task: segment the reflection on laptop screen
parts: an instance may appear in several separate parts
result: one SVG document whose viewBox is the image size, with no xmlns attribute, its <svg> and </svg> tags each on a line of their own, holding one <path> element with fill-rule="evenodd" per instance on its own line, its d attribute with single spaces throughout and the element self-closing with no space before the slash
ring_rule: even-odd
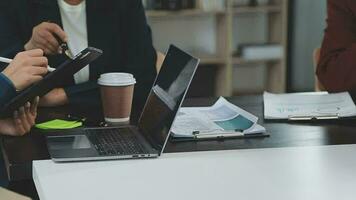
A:
<svg viewBox="0 0 356 200">
<path fill-rule="evenodd" d="M 169 132 L 175 117 L 187 91 L 196 70 L 199 60 L 191 56 L 177 48 L 171 45 L 169 49 L 159 74 L 149 95 L 144 109 L 139 121 L 139 129 L 152 144 L 156 148 L 161 151 L 166 140 L 169 135 Z"/>
</svg>

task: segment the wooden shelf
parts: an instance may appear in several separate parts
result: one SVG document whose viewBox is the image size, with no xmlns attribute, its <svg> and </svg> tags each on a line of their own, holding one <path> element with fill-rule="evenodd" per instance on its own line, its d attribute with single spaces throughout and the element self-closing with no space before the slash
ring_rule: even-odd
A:
<svg viewBox="0 0 356 200">
<path fill-rule="evenodd" d="M 226 64 L 226 59 L 224 59 L 224 58 L 217 55 L 210 55 L 198 54 L 194 54 L 193 52 L 192 56 L 193 55 L 201 60 L 200 63 L 200 64 L 209 65 L 222 65 Z"/>
<path fill-rule="evenodd" d="M 279 62 L 283 60 L 281 59 L 261 59 L 251 60 L 247 60 L 242 58 L 236 57 L 235 56 L 232 60 L 232 64 L 235 65 L 253 64 L 260 64 L 260 63 L 262 64 L 272 62 Z"/>
<path fill-rule="evenodd" d="M 262 93 L 266 90 L 264 89 L 256 89 L 254 90 L 233 90 L 232 94 L 233 96 L 248 95 L 257 95 Z"/>
<path fill-rule="evenodd" d="M 189 10 L 171 11 L 167 11 L 161 10 L 163 11 L 158 11 L 154 10 L 146 11 L 146 16 L 152 18 L 172 17 L 185 17 L 200 16 L 219 15 L 225 15 L 226 13 L 226 11 L 206 11 L 199 9 L 191 9 Z"/>
<path fill-rule="evenodd" d="M 188 21 L 195 17 L 206 19 L 203 17 L 215 17 L 214 24 L 216 35 L 216 51 L 218 55 L 209 55 L 208 53 L 200 52 L 193 53 L 191 54 L 201 59 L 201 65 L 212 65 L 217 66 L 215 74 L 215 95 L 220 96 L 228 96 L 235 94 L 236 90 L 244 90 L 244 88 L 234 88 L 236 83 L 234 73 L 235 67 L 245 67 L 264 64 L 267 67 L 263 75 L 266 79 L 265 89 L 277 93 L 286 91 L 286 73 L 287 53 L 286 51 L 288 43 L 288 12 L 289 0 L 277 0 L 269 1 L 274 4 L 267 5 L 249 6 L 233 7 L 233 0 L 225 0 L 227 7 L 223 10 L 207 11 L 203 10 L 205 4 L 200 4 L 203 0 L 197 0 L 197 8 L 177 11 L 151 10 L 146 11 L 146 16 L 150 19 L 159 21 L 160 20 L 173 19 L 172 26 L 174 26 L 175 19 L 180 19 Z M 284 48 L 284 56 L 280 59 L 271 59 L 249 60 L 243 59 L 234 55 L 235 49 L 235 37 L 240 37 L 235 32 L 235 27 L 236 23 L 240 23 L 239 17 L 243 18 L 245 14 L 248 15 L 256 15 L 256 18 L 266 14 L 266 25 L 265 43 L 280 43 Z M 175 35 L 169 37 L 180 37 L 179 32 Z M 246 22 L 242 21 L 245 27 L 246 29 Z M 186 31 L 183 26 L 182 32 Z M 244 93 L 249 91 L 239 91 Z M 258 91 L 251 91 L 253 93 Z"/>
<path fill-rule="evenodd" d="M 172 17 L 184 17 L 199 16 L 220 15 L 226 15 L 226 11 L 225 10 L 219 11 L 206 11 L 199 9 L 189 9 L 185 10 L 175 11 L 155 10 L 151 10 L 147 11 L 146 12 L 147 17 L 153 18 Z M 236 7 L 232 8 L 232 13 L 235 14 L 242 14 L 266 12 L 270 13 L 273 12 L 281 12 L 282 10 L 281 6 L 277 6 L 271 5 L 269 6 L 259 6 L 253 7 L 249 6 L 243 7 Z"/>
<path fill-rule="evenodd" d="M 232 8 L 232 13 L 235 14 L 241 14 L 258 13 L 269 13 L 280 12 L 282 11 L 282 7 L 278 5 L 278 6 L 273 5 L 270 5 L 266 6 L 259 6 L 253 7 L 249 6 L 243 7 L 236 7 Z"/>
</svg>

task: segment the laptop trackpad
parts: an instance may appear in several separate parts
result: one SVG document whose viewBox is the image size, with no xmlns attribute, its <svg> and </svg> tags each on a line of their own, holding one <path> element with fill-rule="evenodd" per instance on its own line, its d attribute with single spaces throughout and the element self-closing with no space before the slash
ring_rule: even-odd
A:
<svg viewBox="0 0 356 200">
<path fill-rule="evenodd" d="M 74 135 L 68 136 L 70 135 L 66 136 L 55 136 L 47 137 L 47 140 L 49 152 L 52 158 L 56 161 L 65 161 L 63 160 L 69 161 L 72 159 L 76 160 L 77 158 L 90 157 L 97 157 L 98 155 L 97 151 L 95 149 L 87 137 L 88 136 L 82 135 Z"/>
<path fill-rule="evenodd" d="M 92 148 L 91 142 L 89 140 L 85 135 L 75 135 L 73 136 L 66 136 L 50 137 L 48 141 L 49 145 L 48 145 L 51 150 L 74 149 L 88 149 Z"/>
</svg>

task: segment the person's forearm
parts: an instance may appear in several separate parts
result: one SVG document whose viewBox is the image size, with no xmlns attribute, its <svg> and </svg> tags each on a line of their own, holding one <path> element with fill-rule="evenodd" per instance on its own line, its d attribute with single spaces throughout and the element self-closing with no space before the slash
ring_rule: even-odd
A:
<svg viewBox="0 0 356 200">
<path fill-rule="evenodd" d="M 64 88 L 66 94 L 68 98 L 68 103 L 72 105 L 83 105 L 96 106 L 101 105 L 101 100 L 99 88 L 96 82 L 97 81 L 90 81 L 85 83 L 84 83 L 67 87 Z"/>
<path fill-rule="evenodd" d="M 64 105 L 68 103 L 68 98 L 63 88 L 57 88 L 55 89 L 54 89 L 40 99 L 39 105 L 42 107 L 51 107 L 60 106 Z"/>
</svg>

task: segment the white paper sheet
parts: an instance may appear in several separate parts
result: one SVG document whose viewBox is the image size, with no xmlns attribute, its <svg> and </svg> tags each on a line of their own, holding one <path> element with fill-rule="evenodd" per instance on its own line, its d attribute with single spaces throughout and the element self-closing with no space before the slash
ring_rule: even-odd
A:
<svg viewBox="0 0 356 200">
<path fill-rule="evenodd" d="M 261 126 L 257 125 L 258 118 L 255 116 L 232 104 L 222 97 L 220 97 L 218 101 L 211 107 L 189 107 L 181 108 L 172 128 L 172 132 L 174 137 L 193 137 L 193 132 L 199 132 L 199 134 L 210 134 L 231 132 L 235 132 L 234 127 L 236 120 L 242 120 L 245 128 L 241 130 L 244 134 L 248 134 L 265 133 L 266 130 Z"/>
<path fill-rule="evenodd" d="M 266 92 L 265 91 L 264 95 L 264 115 L 265 119 L 288 119 L 292 117 L 304 116 L 309 117 L 328 116 L 332 116 L 347 117 L 356 116 L 356 107 L 351 97 L 348 92 L 331 94 L 325 93 L 304 93 L 282 94 L 274 94 Z"/>
</svg>

